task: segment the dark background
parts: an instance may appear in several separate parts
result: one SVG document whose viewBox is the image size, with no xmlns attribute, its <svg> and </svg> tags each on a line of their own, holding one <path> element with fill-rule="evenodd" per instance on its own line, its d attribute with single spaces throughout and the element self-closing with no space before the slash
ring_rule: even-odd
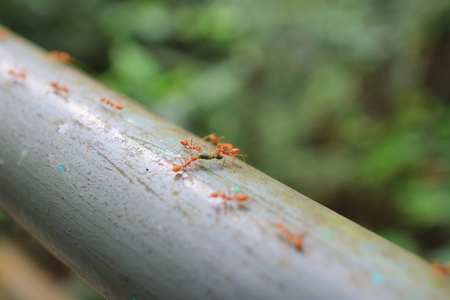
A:
<svg viewBox="0 0 450 300">
<path fill-rule="evenodd" d="M 201 136 L 214 132 L 236 145 L 247 155 L 250 164 L 311 198 L 430 261 L 450 262 L 450 0 L 347 1 L 301 0 L 180 1 L 46 0 L 1 0 L 0 5 L 0 23 L 47 49 L 65 51 L 76 57 L 76 64 L 106 84 L 144 104 L 155 112 Z M 28 239 L 7 217 L 0 215 L 0 232 L 22 242 Z M 58 262 L 53 262 L 47 268 L 58 269 Z"/>
</svg>

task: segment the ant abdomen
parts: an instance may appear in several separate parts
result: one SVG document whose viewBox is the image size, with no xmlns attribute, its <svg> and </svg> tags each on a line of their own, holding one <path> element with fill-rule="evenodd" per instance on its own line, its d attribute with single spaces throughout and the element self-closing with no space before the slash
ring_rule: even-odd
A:
<svg viewBox="0 0 450 300">
<path fill-rule="evenodd" d="M 217 159 L 222 159 L 223 157 L 223 155 L 219 153 L 205 153 L 201 152 L 203 153 L 198 153 L 198 159 L 204 159 L 208 160 Z"/>
</svg>

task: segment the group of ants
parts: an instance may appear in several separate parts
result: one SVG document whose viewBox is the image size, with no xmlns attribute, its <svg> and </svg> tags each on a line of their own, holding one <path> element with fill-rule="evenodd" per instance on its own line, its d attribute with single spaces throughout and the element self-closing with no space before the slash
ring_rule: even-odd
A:
<svg viewBox="0 0 450 300">
<path fill-rule="evenodd" d="M 234 161 L 236 156 L 241 156 L 250 172 L 252 172 L 247 163 L 243 154 L 240 153 L 240 149 L 236 148 L 230 143 L 221 142 L 225 137 L 217 137 L 214 132 L 194 143 L 192 137 L 190 144 L 187 140 L 183 140 L 166 150 L 169 150 L 180 144 L 182 147 L 178 154 L 185 149 L 190 150 L 190 157 L 181 157 L 180 160 L 183 159 L 181 165 L 172 165 L 172 172 L 178 172 L 189 167 L 194 162 L 200 159 L 204 160 L 223 159 L 223 166 L 227 156 L 233 157 L 232 166 L 232 172 L 234 172 Z M 277 223 L 276 227 L 284 233 L 284 237 L 300 251 L 303 249 L 303 236 L 295 235 L 281 223 Z M 248 195 L 241 192 L 232 196 L 229 190 L 228 194 L 215 192 L 210 195 L 210 197 L 219 197 L 223 199 L 225 204 L 228 201 L 236 201 L 240 204 L 248 200 Z M 52 58 L 66 63 L 72 60 L 71 56 L 64 52 L 52 51 L 48 54 Z M 450 275 L 450 263 L 446 266 L 438 263 L 433 263 L 432 266 L 435 271 L 442 274 Z M 56 93 L 68 94 L 68 88 L 53 81 L 49 83 Z M 214 152 L 203 152 L 199 142 L 209 140 L 214 146 Z M 123 110 L 123 104 L 115 103 L 102 96 L 101 101 L 119 110 Z M 26 78 L 26 73 L 13 70 L 9 70 L 10 75 L 16 79 L 23 80 Z M 0 30 L 0 40 L 6 38 L 6 33 Z M 196 151 L 197 155 L 193 155 L 192 151 Z"/>
<path fill-rule="evenodd" d="M 215 132 L 205 137 L 194 143 L 192 137 L 190 144 L 187 140 L 183 140 L 166 150 L 169 150 L 180 144 L 182 147 L 178 154 L 185 149 L 190 150 L 190 158 L 182 157 L 177 159 L 183 159 L 181 165 L 172 165 L 172 172 L 179 172 L 189 167 L 194 162 L 200 159 L 204 160 L 223 159 L 223 166 L 227 156 L 233 157 L 232 166 L 232 172 L 234 172 L 234 161 L 236 156 L 241 156 L 250 172 L 252 172 L 247 163 L 243 154 L 240 153 L 240 149 L 236 148 L 230 143 L 221 142 L 225 137 L 217 137 Z M 295 246 L 296 249 L 300 251 L 303 249 L 303 235 L 299 236 L 294 234 L 281 223 L 277 223 L 276 227 L 282 231 L 285 239 Z M 228 201 L 237 201 L 238 205 L 248 200 L 249 196 L 241 192 L 232 196 L 229 190 L 228 194 L 215 192 L 210 195 L 210 197 L 219 197 L 224 200 L 225 208 Z M 72 60 L 71 56 L 64 52 L 52 51 L 48 55 L 52 58 L 66 63 Z M 432 266 L 435 271 L 442 274 L 450 275 L 450 263 L 446 266 L 438 263 L 433 263 Z M 67 87 L 63 86 L 53 80 L 50 84 L 56 93 L 61 94 L 67 94 L 69 91 Z M 215 149 L 214 152 L 203 152 L 199 142 L 206 141 L 208 140 L 213 144 Z M 11 69 L 8 73 L 17 80 L 26 80 L 26 73 L 22 71 L 16 71 Z M 119 110 L 123 110 L 123 105 L 109 100 L 103 96 L 100 101 Z M 0 29 L 0 40 L 6 38 L 6 33 Z M 192 151 L 196 151 L 197 155 L 193 155 Z"/>
<path fill-rule="evenodd" d="M 211 160 L 215 159 L 219 160 L 224 159 L 223 166 L 227 156 L 233 157 L 232 166 L 232 170 L 234 173 L 234 160 L 236 156 L 241 156 L 250 172 L 252 172 L 245 160 L 244 155 L 240 153 L 240 149 L 236 148 L 230 143 L 222 143 L 223 137 L 217 137 L 214 133 L 205 137 L 194 143 L 192 137 L 190 144 L 187 140 L 183 140 L 166 150 L 169 150 L 180 144 L 183 148 L 179 151 L 178 156 L 185 149 L 190 150 L 190 158 L 184 157 L 178 159 L 183 159 L 181 166 L 175 164 L 171 167 L 173 172 L 178 172 L 187 168 L 194 162 L 200 159 L 207 160 Z M 285 239 L 295 246 L 296 249 L 300 251 L 303 249 L 303 236 L 295 235 L 281 223 L 277 223 L 276 227 L 282 231 Z M 209 197 L 221 197 L 225 203 L 228 201 L 236 201 L 240 203 L 248 200 L 248 195 L 241 192 L 231 196 L 230 190 L 228 194 L 214 192 Z M 48 54 L 52 58 L 66 63 L 72 60 L 71 56 L 64 52 L 52 51 Z M 446 266 L 439 263 L 433 263 L 432 267 L 438 273 L 450 276 L 450 263 Z M 67 94 L 69 91 L 67 87 L 61 85 L 54 81 L 49 83 L 56 93 L 61 94 Z M 214 152 L 203 152 L 199 142 L 207 140 L 213 144 L 215 149 Z M 26 80 L 26 73 L 17 71 L 10 69 L 9 74 L 17 80 Z M 123 110 L 123 105 L 109 100 L 103 96 L 100 101 L 119 110 Z M 0 29 L 0 40 L 7 38 L 6 32 Z M 197 155 L 193 155 L 192 151 L 196 151 Z"/>
<path fill-rule="evenodd" d="M 224 136 L 218 138 L 215 133 L 213 133 L 205 137 L 194 143 L 192 137 L 190 143 L 186 140 L 182 140 L 165 151 L 167 151 L 178 145 L 182 146 L 181 150 L 178 152 L 177 157 L 182 163 L 181 165 L 173 164 L 172 169 L 173 172 L 178 172 L 188 168 L 191 164 L 200 159 L 209 160 L 215 159 L 219 160 L 223 159 L 223 166 L 227 156 L 233 157 L 232 168 L 234 173 L 234 160 L 236 156 L 241 156 L 250 172 L 253 171 L 248 167 L 243 154 L 240 154 L 240 149 L 233 147 L 233 144 L 229 143 L 223 143 Z M 220 197 L 226 201 L 236 200 L 239 204 L 249 199 L 247 195 L 241 192 L 233 196 L 225 193 L 216 193 L 211 194 L 211 197 Z M 206 143 L 213 145 L 215 149 L 214 152 L 204 152 L 200 146 L 200 142 L 207 140 L 211 141 Z M 185 149 L 189 150 L 190 154 L 190 157 L 179 157 L 180 153 Z M 165 169 L 164 168 L 158 172 L 153 174 L 154 175 Z M 193 154 L 193 150 L 198 153 Z"/>
<path fill-rule="evenodd" d="M 221 142 L 225 137 L 218 137 L 213 133 L 194 143 L 192 137 L 190 144 L 187 140 L 183 140 L 166 150 L 169 150 L 180 144 L 182 147 L 177 156 L 185 149 L 190 150 L 190 157 L 176 157 L 182 161 L 182 165 L 173 164 L 172 169 L 173 172 L 178 172 L 188 168 L 191 164 L 200 159 L 205 160 L 219 160 L 223 159 L 223 166 L 227 156 L 233 157 L 232 166 L 232 170 L 234 173 L 234 161 L 236 156 L 241 156 L 250 172 L 252 172 L 247 163 L 243 154 L 240 153 L 240 149 L 236 148 L 230 143 Z M 303 250 L 303 240 L 302 236 L 295 235 L 281 223 L 277 223 L 276 227 L 282 231 L 285 239 L 295 246 L 299 250 Z M 219 197 L 223 199 L 225 204 L 229 201 L 237 201 L 238 204 L 248 200 L 249 196 L 242 192 L 237 193 L 232 196 L 229 190 L 228 194 L 215 192 L 210 195 L 210 197 Z M 66 63 L 71 61 L 71 56 L 65 52 L 51 51 L 49 55 L 52 58 Z M 56 93 L 61 94 L 67 94 L 69 91 L 67 87 L 63 86 L 53 80 L 50 84 Z M 214 152 L 203 152 L 199 142 L 210 140 L 209 144 L 213 144 L 215 149 Z M 11 69 L 8 73 L 17 80 L 26 80 L 26 73 L 22 71 L 16 71 Z M 111 101 L 103 96 L 100 101 L 120 110 L 124 109 L 122 105 Z M 6 33 L 0 30 L 0 40 L 6 38 Z M 198 153 L 196 155 L 192 154 L 194 150 Z"/>
<path fill-rule="evenodd" d="M 65 52 L 61 52 L 53 50 L 49 53 L 49 57 L 56 60 L 66 63 L 71 62 L 72 58 L 69 54 Z M 50 84 L 53 89 L 55 93 L 62 95 L 66 95 L 70 92 L 67 86 L 60 85 L 57 81 L 51 81 Z M 19 71 L 11 69 L 9 71 L 10 76 L 11 76 L 17 80 L 22 80 L 22 81 L 26 79 L 27 75 L 24 71 Z M 103 96 L 100 100 L 110 106 L 119 110 L 123 110 L 123 105 L 119 103 L 115 103 L 104 97 Z M 4 30 L 0 30 L 0 40 L 6 39 L 8 35 Z"/>
<path fill-rule="evenodd" d="M 200 159 L 210 160 L 215 159 L 219 160 L 223 159 L 223 166 L 227 156 L 233 157 L 232 166 L 232 170 L 234 173 L 234 160 L 236 156 L 241 156 L 250 172 L 252 171 L 246 162 L 244 155 L 240 153 L 240 149 L 236 148 L 230 143 L 225 143 L 221 141 L 225 138 L 223 137 L 217 137 L 215 133 L 213 133 L 206 136 L 193 144 L 193 137 L 189 143 L 187 140 L 182 140 L 165 151 L 169 150 L 179 145 L 183 146 L 176 156 L 182 161 L 182 165 L 172 164 L 172 172 L 178 172 L 188 168 L 191 164 Z M 300 251 L 303 249 L 303 236 L 299 236 L 294 234 L 281 223 L 277 223 L 276 227 L 284 233 L 284 237 Z M 228 194 L 224 193 L 213 192 L 210 196 L 215 198 L 219 197 L 224 200 L 225 209 L 228 201 L 236 201 L 240 204 L 248 200 L 249 196 L 242 192 L 237 193 L 232 196 L 229 190 Z M 204 152 L 200 146 L 202 141 L 213 145 L 215 149 L 214 152 Z M 190 157 L 183 157 L 179 158 L 180 153 L 185 149 L 190 151 Z M 197 151 L 197 155 L 193 155 L 193 151 Z M 164 168 L 158 172 L 153 174 L 154 175 L 165 169 Z M 211 142 L 206 142 L 207 139 Z"/>
<path fill-rule="evenodd" d="M 52 51 L 48 54 L 52 58 L 64 62 L 71 62 L 71 56 L 64 52 Z M 64 86 L 55 81 L 51 81 L 50 84 L 56 94 L 62 95 L 66 95 L 70 92 L 67 86 Z M 22 81 L 26 79 L 27 75 L 24 71 L 18 71 L 10 68 L 9 73 L 15 80 L 22 80 Z M 119 103 L 116 103 L 110 100 L 105 97 L 100 97 L 100 101 L 118 110 L 123 110 L 123 105 Z M 1 39 L 1 33 L 0 36 Z"/>
<path fill-rule="evenodd" d="M 205 137 L 194 143 L 192 137 L 190 144 L 187 140 L 183 140 L 166 150 L 169 150 L 180 144 L 182 145 L 182 149 L 178 153 L 180 156 L 181 151 L 185 149 L 190 150 L 190 158 L 182 157 L 184 161 L 182 165 L 173 165 L 172 171 L 178 172 L 186 168 L 194 162 L 199 159 L 210 160 L 215 159 L 219 160 L 224 159 L 223 166 L 227 156 L 233 157 L 232 168 L 234 173 L 234 160 L 236 156 L 241 156 L 250 172 L 253 172 L 248 166 L 245 160 L 244 155 L 240 153 L 240 149 L 233 147 L 233 144 L 229 143 L 224 143 L 220 142 L 225 138 L 223 137 L 217 137 L 215 133 L 213 133 Z M 199 146 L 199 142 L 207 140 L 208 138 L 213 145 L 214 143 L 215 151 L 213 152 L 203 152 L 201 147 Z M 192 155 L 192 151 L 196 151 L 198 155 Z"/>
</svg>

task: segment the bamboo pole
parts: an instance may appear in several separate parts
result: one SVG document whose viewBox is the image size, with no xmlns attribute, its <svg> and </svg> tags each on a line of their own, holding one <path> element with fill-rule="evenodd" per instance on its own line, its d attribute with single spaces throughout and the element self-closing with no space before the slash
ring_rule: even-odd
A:
<svg viewBox="0 0 450 300">
<path fill-rule="evenodd" d="M 443 299 L 450 294 L 450 279 L 446 276 L 435 273 L 427 262 L 335 213 L 253 168 L 251 173 L 241 161 L 235 161 L 235 173 L 231 172 L 230 160 L 222 170 L 222 164 L 209 161 L 194 162 L 199 168 L 191 166 L 182 172 L 171 172 L 171 162 L 180 148 L 167 149 L 182 139 L 188 139 L 193 135 L 112 91 L 74 68 L 49 57 L 47 53 L 7 30 L 7 36 L 0 41 L 0 207 L 108 299 L 417 299 Z M 249 196 L 245 204 L 224 206 L 221 198 L 211 197 L 212 192 L 229 192 L 234 196 L 237 190 Z M 102 96 L 124 107 L 120 110 L 101 101 Z M 303 247 L 296 247 L 291 240 L 303 236 Z"/>
</svg>

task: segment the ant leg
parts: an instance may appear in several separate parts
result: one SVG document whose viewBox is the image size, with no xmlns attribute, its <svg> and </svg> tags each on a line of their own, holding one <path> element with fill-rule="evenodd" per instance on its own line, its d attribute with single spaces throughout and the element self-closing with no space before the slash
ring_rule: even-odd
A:
<svg viewBox="0 0 450 300">
<path fill-rule="evenodd" d="M 246 165 L 250 172 L 253 172 L 249 167 L 247 163 L 246 162 L 245 158 L 243 154 L 235 154 L 238 156 L 242 156 L 243 159 Z M 234 159 L 233 162 L 234 164 Z"/>
<path fill-rule="evenodd" d="M 210 138 L 210 135 L 208 135 L 198 140 L 198 142 L 201 142 L 210 143 L 205 140 Z"/>
<path fill-rule="evenodd" d="M 180 156 L 182 151 L 185 149 L 189 149 L 190 151 L 190 155 L 191 153 L 191 149 L 186 146 L 185 146 L 180 142 L 176 144 L 170 148 L 168 149 L 163 150 L 166 151 L 167 151 L 173 148 L 179 144 L 181 144 L 183 146 L 177 154 L 177 156 Z"/>
<path fill-rule="evenodd" d="M 171 147 L 167 149 L 163 150 L 166 151 L 167 151 L 173 148 L 179 144 L 181 144 L 181 142 L 179 142 L 177 143 Z M 181 151 L 180 150 L 180 152 L 181 152 Z"/>
<path fill-rule="evenodd" d="M 224 155 L 223 162 L 222 170 L 224 167 L 227 155 Z"/>
<path fill-rule="evenodd" d="M 193 141 L 193 137 L 191 137 L 191 140 L 190 147 L 188 147 L 190 152 L 191 157 L 192 155 L 192 151 Z"/>
<path fill-rule="evenodd" d="M 224 138 L 224 136 L 217 138 L 215 133 L 212 133 L 200 139 L 197 143 L 203 142 L 207 144 L 207 145 L 210 145 L 214 146 L 214 144 L 217 144 L 212 140 L 216 140 L 214 141 L 219 142 L 219 138 L 220 140 Z M 209 146 L 208 147 L 208 152 L 210 152 L 210 150 Z M 207 138 L 208 140 L 209 138 L 210 142 L 206 141 Z"/>
<path fill-rule="evenodd" d="M 161 172 L 168 167 L 170 167 L 170 164 L 169 166 L 165 166 L 160 170 L 157 172 L 152 174 L 152 176 L 153 176 Z"/>
<path fill-rule="evenodd" d="M 179 152 L 178 152 L 176 156 L 179 158 L 180 155 L 181 157 L 181 152 L 186 148 L 184 147 L 182 148 L 181 148 Z M 169 150 L 170 149 L 166 149 L 165 151 Z"/>
<path fill-rule="evenodd" d="M 169 167 L 173 167 L 173 166 L 172 162 L 178 158 L 175 158 L 176 159 L 174 159 L 170 161 L 168 161 L 172 164 L 163 167 L 162 169 L 157 172 L 152 174 L 152 176 L 157 174 L 161 172 L 165 169 Z M 182 160 L 179 158 L 177 159 L 179 159 Z M 183 163 L 181 160 L 182 163 L 183 165 Z"/>
<path fill-rule="evenodd" d="M 232 169 L 233 174 L 235 172 L 234 168 L 234 164 L 235 156 L 237 155 L 233 155 L 232 168 Z"/>
<path fill-rule="evenodd" d="M 180 160 L 181 164 L 182 165 L 187 162 L 187 158 L 183 157 L 181 157 L 185 160 L 183 161 L 180 157 L 176 157 L 172 160 L 169 160 L 170 164 L 170 165 L 164 167 L 159 171 L 155 173 L 152 174 L 152 176 L 157 174 L 159 173 L 168 167 L 172 167 L 173 169 L 174 165 L 173 163 L 176 159 Z"/>
<path fill-rule="evenodd" d="M 204 170 L 204 169 L 198 166 L 196 165 L 198 164 L 193 164 L 193 166 L 200 170 Z"/>
<path fill-rule="evenodd" d="M 194 143 L 193 142 L 192 138 L 193 139 L 192 137 L 191 140 L 191 149 L 196 150 L 198 154 L 199 153 L 202 152 L 202 149 L 198 141 Z"/>
<path fill-rule="evenodd" d="M 209 146 L 213 144 L 212 143 L 205 141 L 206 142 L 202 142 L 207 145 L 208 151 L 206 152 L 210 153 L 211 152 Z M 199 145 L 200 141 L 199 141 L 195 143 L 197 144 L 198 145 Z"/>
</svg>

